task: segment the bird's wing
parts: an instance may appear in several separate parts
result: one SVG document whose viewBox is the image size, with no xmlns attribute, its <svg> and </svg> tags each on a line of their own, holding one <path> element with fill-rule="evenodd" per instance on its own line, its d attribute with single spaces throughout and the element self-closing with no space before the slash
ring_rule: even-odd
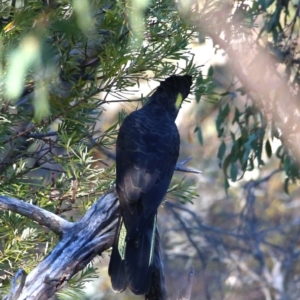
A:
<svg viewBox="0 0 300 300">
<path fill-rule="evenodd" d="M 165 195 L 172 177 L 179 151 L 179 136 L 177 128 L 174 122 L 164 123 L 165 128 L 158 128 L 152 124 L 147 124 L 145 119 L 137 111 L 126 118 L 119 132 L 117 144 L 117 191 L 119 196 L 125 224 L 128 230 L 134 225 L 153 216 Z"/>
</svg>

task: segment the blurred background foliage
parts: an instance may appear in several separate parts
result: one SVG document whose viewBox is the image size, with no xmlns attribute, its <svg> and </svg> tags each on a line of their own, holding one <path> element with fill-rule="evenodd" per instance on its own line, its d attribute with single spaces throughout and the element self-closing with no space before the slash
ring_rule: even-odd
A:
<svg viewBox="0 0 300 300">
<path fill-rule="evenodd" d="M 298 187 L 299 173 L 299 45 L 299 2 L 286 0 L 219 1 L 191 0 L 130 1 L 44 0 L 20 1 L 0 1 L 0 193 L 27 201 L 71 220 L 78 220 L 98 197 L 113 188 L 115 178 L 114 147 L 119 126 L 128 113 L 142 105 L 160 80 L 174 74 L 192 74 L 194 81 L 192 94 L 184 104 L 177 121 L 181 135 L 181 161 L 192 155 L 189 166 L 203 171 L 202 175 L 176 172 L 165 201 L 159 212 L 159 226 L 163 246 L 167 284 L 171 299 L 175 299 L 183 288 L 190 269 L 194 267 L 195 275 L 191 299 L 267 299 L 298 299 L 300 274 L 298 233 L 300 228 Z M 0 217 L 0 295 L 7 293 L 10 279 L 18 268 L 23 267 L 28 272 L 59 242 L 56 236 L 25 217 L 3 210 Z M 107 270 L 108 255 L 104 255 L 70 281 L 68 286 L 56 296 L 63 299 L 135 299 L 130 292 L 116 295 L 111 290 Z"/>
</svg>

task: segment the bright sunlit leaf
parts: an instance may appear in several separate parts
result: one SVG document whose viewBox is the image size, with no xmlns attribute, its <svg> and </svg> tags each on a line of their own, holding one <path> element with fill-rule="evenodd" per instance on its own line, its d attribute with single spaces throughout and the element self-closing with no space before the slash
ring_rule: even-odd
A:
<svg viewBox="0 0 300 300">
<path fill-rule="evenodd" d="M 21 94 L 23 90 L 25 77 L 30 68 L 35 67 L 40 64 L 40 42 L 36 37 L 32 36 L 27 36 L 21 43 L 18 49 L 13 52 L 9 60 L 9 66 L 8 73 L 6 78 L 5 93 L 10 100 L 14 100 L 18 98 Z"/>
</svg>

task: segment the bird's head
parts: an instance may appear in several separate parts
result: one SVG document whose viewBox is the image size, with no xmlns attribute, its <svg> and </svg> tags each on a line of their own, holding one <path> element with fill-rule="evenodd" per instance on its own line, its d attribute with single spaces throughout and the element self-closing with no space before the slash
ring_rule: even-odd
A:
<svg viewBox="0 0 300 300">
<path fill-rule="evenodd" d="M 150 103 L 154 103 L 158 104 L 163 107 L 168 111 L 172 112 L 176 117 L 179 110 L 183 101 L 188 95 L 190 91 L 190 88 L 192 84 L 192 77 L 189 75 L 179 76 L 181 75 L 172 75 L 165 80 L 160 83 L 160 85 L 155 92 L 151 97 L 148 102 Z"/>
</svg>

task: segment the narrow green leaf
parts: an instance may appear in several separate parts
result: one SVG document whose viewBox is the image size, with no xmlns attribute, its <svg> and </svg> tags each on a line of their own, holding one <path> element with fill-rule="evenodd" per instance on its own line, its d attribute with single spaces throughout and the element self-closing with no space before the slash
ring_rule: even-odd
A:
<svg viewBox="0 0 300 300">
<path fill-rule="evenodd" d="M 201 146 L 203 146 L 203 137 L 201 127 L 198 127 L 197 134 L 198 140 Z"/>
<path fill-rule="evenodd" d="M 196 80 L 195 91 L 195 95 L 197 103 L 199 103 L 200 100 L 203 92 L 203 90 L 201 86 L 203 82 L 203 78 L 201 73 L 200 73 Z"/>
<path fill-rule="evenodd" d="M 34 119 L 36 122 L 40 122 L 43 118 L 48 117 L 50 114 L 50 106 L 48 98 L 48 91 L 46 87 L 40 84 L 37 84 L 37 85 L 34 98 L 33 100 L 34 112 Z"/>
<path fill-rule="evenodd" d="M 236 164 L 234 162 L 232 165 L 231 163 L 230 176 L 232 181 L 235 182 L 237 178 L 238 172 L 238 168 Z"/>
<path fill-rule="evenodd" d="M 299 171 L 298 167 L 296 163 L 292 162 L 290 165 L 289 172 L 291 178 L 292 176 L 292 179 L 299 178 Z"/>
<path fill-rule="evenodd" d="M 234 117 L 232 121 L 232 124 L 236 123 L 235 122 L 239 123 L 240 112 L 239 111 L 236 107 L 235 109 L 235 113 Z"/>
<path fill-rule="evenodd" d="M 226 177 L 225 176 L 224 183 L 224 187 L 226 194 L 227 196 L 228 194 L 228 190 L 230 186 L 228 181 Z"/>
<path fill-rule="evenodd" d="M 234 143 L 236 141 L 235 134 L 234 132 L 230 131 L 231 138 Z"/>
<path fill-rule="evenodd" d="M 280 159 L 283 159 L 284 153 L 283 145 L 281 145 L 277 148 L 276 153 L 276 157 Z"/>
<path fill-rule="evenodd" d="M 225 159 L 223 163 L 223 173 L 224 173 L 226 177 L 228 177 L 227 173 L 227 169 L 231 160 L 232 155 L 230 153 Z"/>
<path fill-rule="evenodd" d="M 235 141 L 234 141 L 231 151 L 232 156 L 233 160 L 233 161 L 237 161 L 239 159 L 240 155 L 240 145 L 238 141 L 239 139 Z"/>
<path fill-rule="evenodd" d="M 254 169 L 254 163 L 252 158 L 250 157 L 248 161 L 247 171 L 253 171 Z"/>
<path fill-rule="evenodd" d="M 287 154 L 284 159 L 284 161 L 283 166 L 286 173 L 289 173 L 289 169 L 291 165 L 291 160 L 289 156 Z"/>
<path fill-rule="evenodd" d="M 224 131 L 223 122 L 219 116 L 218 117 L 216 121 L 216 127 L 218 134 L 218 138 L 219 138 L 223 135 Z"/>
<path fill-rule="evenodd" d="M 270 158 L 272 155 L 272 150 L 271 145 L 269 140 L 267 140 L 265 146 L 266 153 L 268 158 Z"/>
<path fill-rule="evenodd" d="M 226 151 L 226 145 L 224 141 L 223 140 L 219 147 L 217 157 L 221 160 L 222 160 Z"/>
<path fill-rule="evenodd" d="M 230 112 L 230 108 L 229 103 L 227 103 L 224 108 L 222 112 L 222 115 L 223 119 L 227 118 L 227 116 L 228 116 Z"/>
<path fill-rule="evenodd" d="M 224 96 L 231 95 L 233 98 L 234 94 L 231 92 L 227 91 L 225 92 L 217 94 L 220 96 Z"/>
<path fill-rule="evenodd" d="M 203 81 L 203 77 L 201 73 L 200 72 L 196 80 L 196 86 L 200 86 L 201 85 Z"/>
<path fill-rule="evenodd" d="M 213 76 L 214 70 L 212 66 L 210 66 L 208 72 L 208 76 L 211 76 L 209 77 Z"/>
<path fill-rule="evenodd" d="M 289 189 L 288 191 L 289 185 L 289 178 L 287 177 L 284 181 L 284 192 L 287 194 L 289 194 Z"/>
</svg>

